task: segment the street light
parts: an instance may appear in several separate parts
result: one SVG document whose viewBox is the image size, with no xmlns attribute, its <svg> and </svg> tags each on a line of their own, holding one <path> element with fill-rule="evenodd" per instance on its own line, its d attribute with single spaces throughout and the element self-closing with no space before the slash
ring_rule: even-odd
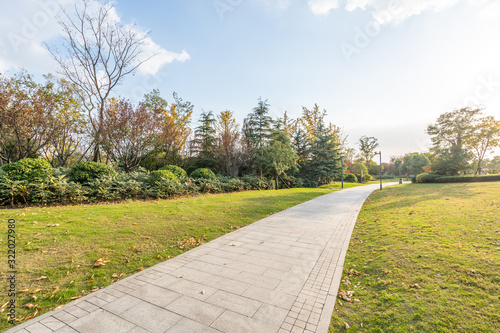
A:
<svg viewBox="0 0 500 333">
<path fill-rule="evenodd" d="M 341 187 L 343 190 L 344 186 L 344 171 L 343 160 L 344 156 L 340 156 L 341 160 L 341 175 L 342 183 Z"/>
<path fill-rule="evenodd" d="M 380 151 L 377 153 L 376 154 L 380 155 L 380 189 L 381 191 L 383 187 L 382 184 L 382 158 L 381 151 Z"/>
</svg>

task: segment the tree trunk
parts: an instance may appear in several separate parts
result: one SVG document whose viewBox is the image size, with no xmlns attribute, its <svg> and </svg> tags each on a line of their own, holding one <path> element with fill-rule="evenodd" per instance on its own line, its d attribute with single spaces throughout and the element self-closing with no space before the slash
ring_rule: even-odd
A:
<svg viewBox="0 0 500 333">
<path fill-rule="evenodd" d="M 278 175 L 276 175 L 275 178 L 275 189 L 278 190 L 279 190 L 278 177 Z"/>
</svg>

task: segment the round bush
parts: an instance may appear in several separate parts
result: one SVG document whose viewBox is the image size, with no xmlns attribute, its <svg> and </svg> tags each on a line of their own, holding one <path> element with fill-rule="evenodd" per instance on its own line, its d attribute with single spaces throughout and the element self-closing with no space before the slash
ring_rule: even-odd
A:
<svg viewBox="0 0 500 333">
<path fill-rule="evenodd" d="M 212 170 L 205 168 L 201 168 L 194 170 L 190 175 L 190 177 L 197 179 L 204 179 L 215 180 L 216 178 L 216 176 Z"/>
<path fill-rule="evenodd" d="M 116 172 L 113 168 L 105 164 L 89 161 L 84 161 L 77 164 L 70 169 L 69 175 L 72 180 L 77 183 L 86 183 L 108 176 L 115 176 Z"/>
<path fill-rule="evenodd" d="M 348 182 L 352 182 L 354 183 L 358 182 L 358 180 L 356 176 L 356 175 L 350 173 L 346 173 L 345 175 L 344 173 L 344 181 Z"/>
<path fill-rule="evenodd" d="M 187 173 L 185 170 L 178 166 L 172 165 L 168 165 L 159 169 L 172 172 L 179 180 L 187 177 Z"/>
<path fill-rule="evenodd" d="M 47 160 L 38 158 L 34 159 L 30 158 L 27 158 L 22 160 L 12 163 L 6 165 L 2 167 L 8 177 L 13 180 L 24 181 L 24 180 L 32 182 L 37 181 L 42 181 L 46 180 L 51 176 L 53 172 L 53 168 Z"/>
<path fill-rule="evenodd" d="M 437 179 L 441 177 L 440 175 L 433 173 L 424 173 L 417 175 L 415 180 L 416 182 L 417 183 L 432 183 L 437 182 Z"/>
<path fill-rule="evenodd" d="M 158 182 L 167 181 L 169 180 L 178 181 L 177 177 L 173 172 L 165 170 L 155 170 L 157 171 L 152 171 L 149 175 L 148 182 L 152 185 Z"/>
</svg>

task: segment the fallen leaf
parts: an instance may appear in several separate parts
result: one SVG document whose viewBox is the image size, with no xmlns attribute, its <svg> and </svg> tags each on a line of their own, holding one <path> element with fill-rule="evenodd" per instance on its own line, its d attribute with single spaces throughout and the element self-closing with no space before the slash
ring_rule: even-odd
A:
<svg viewBox="0 0 500 333">
<path fill-rule="evenodd" d="M 32 294 L 42 291 L 42 289 L 36 289 L 32 291 L 29 293 Z"/>
<path fill-rule="evenodd" d="M 17 292 L 18 294 L 23 293 L 29 292 L 29 289 L 24 289 L 26 290 L 18 290 Z"/>
<path fill-rule="evenodd" d="M 81 298 L 83 296 L 74 296 L 76 297 L 72 297 L 69 299 L 74 300 Z"/>
<path fill-rule="evenodd" d="M 110 260 L 106 258 L 102 258 L 98 259 L 94 264 L 93 267 L 99 267 L 106 266 L 104 265 L 110 261 Z"/>
<path fill-rule="evenodd" d="M 349 329 L 350 329 L 350 325 L 347 323 L 345 323 L 346 330 Z"/>
<path fill-rule="evenodd" d="M 202 290 L 201 293 L 203 295 L 205 295 L 205 290 Z"/>
<path fill-rule="evenodd" d="M 137 271 L 143 271 L 144 269 L 144 267 L 139 267 L 139 268 L 135 270 Z"/>
<path fill-rule="evenodd" d="M 26 308 L 31 309 L 37 306 L 31 303 L 29 303 L 25 305 Z"/>
<path fill-rule="evenodd" d="M 115 273 L 111 275 L 113 276 L 111 277 L 115 278 L 119 278 L 119 275 L 116 273 Z"/>
</svg>

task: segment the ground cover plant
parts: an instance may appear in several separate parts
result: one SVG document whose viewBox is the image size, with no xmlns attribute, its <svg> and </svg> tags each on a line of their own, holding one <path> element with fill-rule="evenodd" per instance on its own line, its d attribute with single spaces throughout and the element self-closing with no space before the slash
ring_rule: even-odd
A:
<svg viewBox="0 0 500 333">
<path fill-rule="evenodd" d="M 16 234 L 17 290 L 22 292 L 17 295 L 17 317 L 23 320 L 56 308 L 74 299 L 110 284 L 129 275 L 178 255 L 201 244 L 272 214 L 324 194 L 331 193 L 331 189 L 293 189 L 274 191 L 251 191 L 228 194 L 204 195 L 174 199 L 143 202 L 139 201 L 118 204 L 47 207 L 32 207 L 20 209 L 0 209 L 0 219 L 4 221 L 0 235 L 0 248 L 7 250 L 7 219 L 16 219 Z M 0 296 L 0 332 L 10 327 L 6 321 L 5 310 L 8 302 L 6 269 L 2 269 L 0 275 L 3 287 Z"/>
<path fill-rule="evenodd" d="M 372 195 L 365 204 L 359 216 L 346 258 L 342 280 L 329 332 L 347 331 L 357 332 L 500 332 L 500 219 L 500 182 L 490 183 L 458 184 L 409 184 L 385 189 Z"/>
</svg>

